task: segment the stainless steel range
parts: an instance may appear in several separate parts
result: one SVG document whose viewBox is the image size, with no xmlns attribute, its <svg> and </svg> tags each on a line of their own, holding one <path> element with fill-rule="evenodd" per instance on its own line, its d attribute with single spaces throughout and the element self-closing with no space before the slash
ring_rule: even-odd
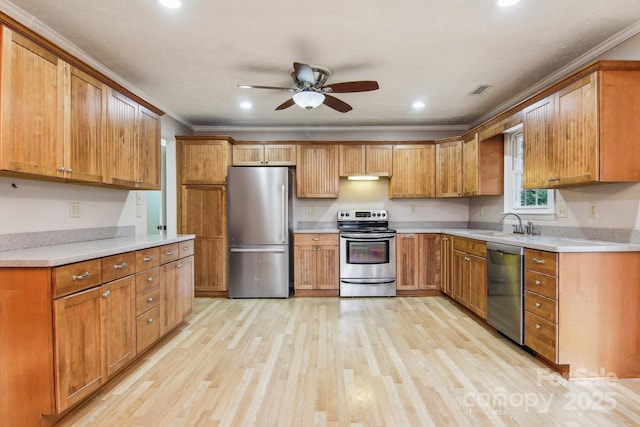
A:
<svg viewBox="0 0 640 427">
<path fill-rule="evenodd" d="M 337 220 L 340 233 L 340 296 L 348 297 L 396 296 L 396 231 L 389 228 L 388 215 L 387 210 L 344 210 L 337 213 Z"/>
</svg>

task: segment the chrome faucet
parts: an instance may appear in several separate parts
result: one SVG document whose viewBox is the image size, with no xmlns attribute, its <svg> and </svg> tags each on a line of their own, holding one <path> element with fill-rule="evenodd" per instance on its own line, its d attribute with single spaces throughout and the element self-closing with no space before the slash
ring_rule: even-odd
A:
<svg viewBox="0 0 640 427">
<path fill-rule="evenodd" d="M 524 234 L 525 232 L 522 225 L 522 221 L 519 215 L 510 212 L 503 215 L 499 222 L 502 225 L 506 216 L 511 215 L 515 216 L 518 220 L 519 225 L 513 225 L 513 233 L 520 234 Z"/>
</svg>

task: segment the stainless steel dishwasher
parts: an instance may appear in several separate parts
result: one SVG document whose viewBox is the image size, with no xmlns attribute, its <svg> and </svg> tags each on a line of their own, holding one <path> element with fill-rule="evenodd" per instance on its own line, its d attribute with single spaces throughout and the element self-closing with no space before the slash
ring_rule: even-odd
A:
<svg viewBox="0 0 640 427">
<path fill-rule="evenodd" d="M 524 252 L 523 247 L 487 242 L 487 272 L 488 286 L 487 319 L 488 323 L 520 345 L 524 344 L 523 313 L 523 256 Z"/>
</svg>

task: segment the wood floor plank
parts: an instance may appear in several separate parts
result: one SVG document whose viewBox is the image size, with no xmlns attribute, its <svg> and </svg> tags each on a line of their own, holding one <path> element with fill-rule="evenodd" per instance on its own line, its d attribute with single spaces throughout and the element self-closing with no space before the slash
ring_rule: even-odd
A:
<svg viewBox="0 0 640 427">
<path fill-rule="evenodd" d="M 61 426 L 209 426 L 520 426 L 569 426 L 640 425 L 640 379 L 620 379 L 567 381 L 507 339 L 486 329 L 444 297 L 400 297 L 352 299 L 326 298 L 258 299 L 254 300 L 196 299 L 194 313 L 184 328 L 134 366 L 120 382 L 98 393 L 92 400 L 61 422 Z"/>
</svg>

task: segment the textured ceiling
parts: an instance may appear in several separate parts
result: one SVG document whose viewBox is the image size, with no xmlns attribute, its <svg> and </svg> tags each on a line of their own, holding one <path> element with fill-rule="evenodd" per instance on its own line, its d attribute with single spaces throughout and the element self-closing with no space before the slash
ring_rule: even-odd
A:
<svg viewBox="0 0 640 427">
<path fill-rule="evenodd" d="M 142 91 L 156 104 L 187 124 L 218 126 L 367 126 L 468 125 L 598 45 L 640 20 L 640 0 L 523 0 L 512 8 L 497 8 L 491 0 L 365 0 L 312 2 L 305 0 L 235 0 L 231 1 L 185 0 L 182 9 L 172 10 L 160 7 L 155 0 L 16 0 L 0 4 L 15 6 L 47 26 Z M 334 71 L 328 83 L 358 80 L 378 80 L 379 91 L 336 95 L 354 108 L 345 115 L 323 106 L 309 112 L 295 106 L 281 112 L 273 109 L 291 96 L 283 91 L 237 89 L 238 84 L 293 86 L 289 73 L 294 61 L 325 66 Z M 427 105 L 422 111 L 412 111 L 412 102 L 419 100 Z M 469 95 L 480 85 L 491 86 L 481 95 Z M 250 101 L 254 107 L 247 112 L 239 107 L 241 101 Z"/>
</svg>

